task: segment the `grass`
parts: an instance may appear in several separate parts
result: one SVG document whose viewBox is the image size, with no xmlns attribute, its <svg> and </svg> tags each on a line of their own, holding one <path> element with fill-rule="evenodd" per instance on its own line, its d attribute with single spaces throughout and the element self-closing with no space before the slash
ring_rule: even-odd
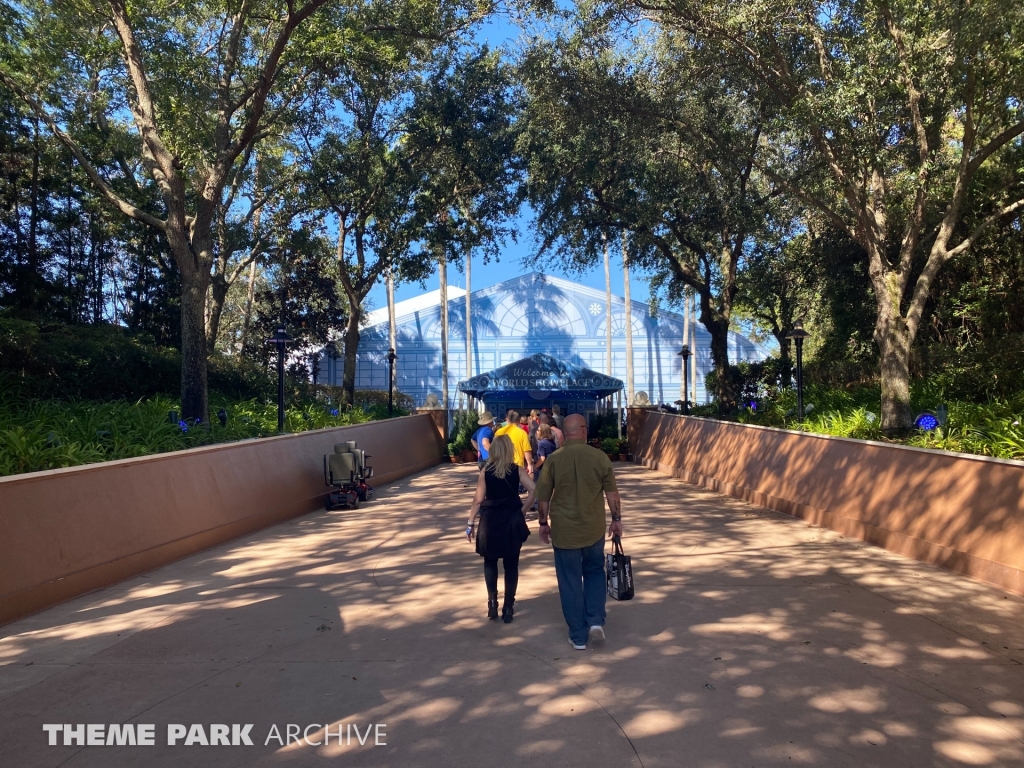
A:
<svg viewBox="0 0 1024 768">
<path fill-rule="evenodd" d="M 211 397 L 212 425 L 192 425 L 170 420 L 170 411 L 180 412 L 179 404 L 170 398 L 158 396 L 134 402 L 123 400 L 109 402 L 44 400 L 31 398 L 14 386 L 5 386 L 0 379 L 0 476 L 148 455 L 231 441 L 269 436 L 277 433 L 277 404 L 251 400 L 233 400 Z M 285 431 L 296 432 L 362 423 L 387 417 L 387 406 L 372 402 L 340 413 L 335 407 L 321 400 L 291 404 L 286 411 Z M 227 413 L 227 424 L 223 426 L 215 416 L 222 407 Z"/>
<path fill-rule="evenodd" d="M 948 410 L 946 424 L 930 432 L 916 430 L 905 436 L 894 438 L 883 433 L 878 416 L 880 397 L 879 389 L 869 387 L 852 390 L 840 390 L 809 386 L 805 393 L 804 402 L 814 406 L 801 425 L 796 418 L 796 398 L 794 392 L 785 392 L 772 400 L 760 401 L 754 410 L 748 407 L 740 411 L 738 418 L 740 422 L 797 429 L 818 434 L 886 442 L 1008 459 L 1024 459 L 1024 394 L 1009 400 L 994 399 L 982 404 L 959 401 L 946 401 L 940 391 L 919 385 L 912 394 L 913 412 L 917 414 L 927 410 L 933 412 L 944 403 Z"/>
</svg>

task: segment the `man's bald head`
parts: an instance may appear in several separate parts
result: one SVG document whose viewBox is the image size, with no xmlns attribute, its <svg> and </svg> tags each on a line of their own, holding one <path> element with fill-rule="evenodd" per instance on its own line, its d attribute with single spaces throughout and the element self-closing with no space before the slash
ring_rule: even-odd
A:
<svg viewBox="0 0 1024 768">
<path fill-rule="evenodd" d="M 564 421 L 564 431 L 567 439 L 581 439 L 586 437 L 587 425 L 585 417 L 579 414 L 573 414 L 566 417 Z"/>
</svg>

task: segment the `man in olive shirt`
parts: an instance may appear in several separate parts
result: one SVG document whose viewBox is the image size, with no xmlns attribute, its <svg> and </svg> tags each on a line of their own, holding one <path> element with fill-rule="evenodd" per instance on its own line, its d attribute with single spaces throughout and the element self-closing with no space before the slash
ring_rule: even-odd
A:
<svg viewBox="0 0 1024 768">
<path fill-rule="evenodd" d="M 569 628 L 569 641 L 577 650 L 586 650 L 587 639 L 596 642 L 604 640 L 606 586 L 604 568 L 605 498 L 611 513 L 610 535 L 622 535 L 621 505 L 610 460 L 602 451 L 587 445 L 587 425 L 583 415 L 573 414 L 564 419 L 565 444 L 547 458 L 536 487 L 539 509 L 540 538 L 544 543 L 552 543 L 562 611 Z"/>
</svg>

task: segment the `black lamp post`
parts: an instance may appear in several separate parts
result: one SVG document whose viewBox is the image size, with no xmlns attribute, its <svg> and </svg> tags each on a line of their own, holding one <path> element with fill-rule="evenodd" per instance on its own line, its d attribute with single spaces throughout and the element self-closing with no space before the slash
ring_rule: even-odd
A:
<svg viewBox="0 0 1024 768">
<path fill-rule="evenodd" d="M 802 321 L 796 321 L 793 328 L 785 337 L 795 341 L 796 351 L 796 357 L 797 411 L 798 419 L 802 423 L 804 419 L 803 392 L 802 377 L 802 348 L 803 342 L 810 334 L 802 328 Z"/>
<path fill-rule="evenodd" d="M 388 390 L 389 394 L 388 405 L 388 410 L 389 416 L 393 416 L 393 397 L 394 379 L 393 375 L 394 363 L 398 358 L 394 348 L 389 348 L 387 357 L 388 363 Z"/>
<path fill-rule="evenodd" d="M 689 415 L 689 405 L 688 398 L 689 394 L 688 383 L 688 362 L 691 352 L 688 344 L 684 344 L 681 350 L 677 355 L 683 357 L 683 374 L 684 394 L 682 402 L 683 415 Z"/>
<path fill-rule="evenodd" d="M 279 326 L 272 337 L 266 341 L 267 343 L 276 345 L 278 354 L 277 370 L 278 374 L 278 432 L 283 432 L 285 420 L 284 411 L 284 368 L 285 348 L 287 344 L 293 342 L 293 338 L 288 334 L 283 326 Z"/>
</svg>

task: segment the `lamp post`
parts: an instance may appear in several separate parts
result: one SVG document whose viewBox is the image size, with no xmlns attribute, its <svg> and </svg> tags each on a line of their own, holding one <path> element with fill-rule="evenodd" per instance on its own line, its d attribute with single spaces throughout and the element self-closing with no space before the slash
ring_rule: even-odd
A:
<svg viewBox="0 0 1024 768">
<path fill-rule="evenodd" d="M 682 367 L 683 375 L 683 388 L 684 396 L 682 404 L 683 415 L 689 415 L 688 386 L 688 361 L 691 355 L 689 344 L 684 344 L 681 350 L 677 355 L 682 357 L 683 361 Z"/>
<path fill-rule="evenodd" d="M 796 355 L 797 413 L 799 421 L 802 423 L 804 419 L 803 394 L 802 373 L 802 348 L 803 342 L 810 334 L 802 328 L 802 321 L 796 321 L 793 328 L 786 336 L 786 338 L 795 341 L 796 351 Z"/>
<path fill-rule="evenodd" d="M 284 432 L 284 368 L 285 348 L 287 344 L 293 342 L 293 338 L 288 334 L 283 326 L 279 326 L 272 337 L 266 341 L 269 344 L 273 344 L 277 347 L 278 359 L 277 363 L 278 381 L 278 432 Z"/>
<path fill-rule="evenodd" d="M 393 416 L 393 394 L 394 382 L 393 373 L 394 363 L 398 358 L 394 348 L 389 348 L 387 357 L 388 363 L 388 391 L 389 395 L 388 402 L 388 410 L 389 416 Z"/>
</svg>

